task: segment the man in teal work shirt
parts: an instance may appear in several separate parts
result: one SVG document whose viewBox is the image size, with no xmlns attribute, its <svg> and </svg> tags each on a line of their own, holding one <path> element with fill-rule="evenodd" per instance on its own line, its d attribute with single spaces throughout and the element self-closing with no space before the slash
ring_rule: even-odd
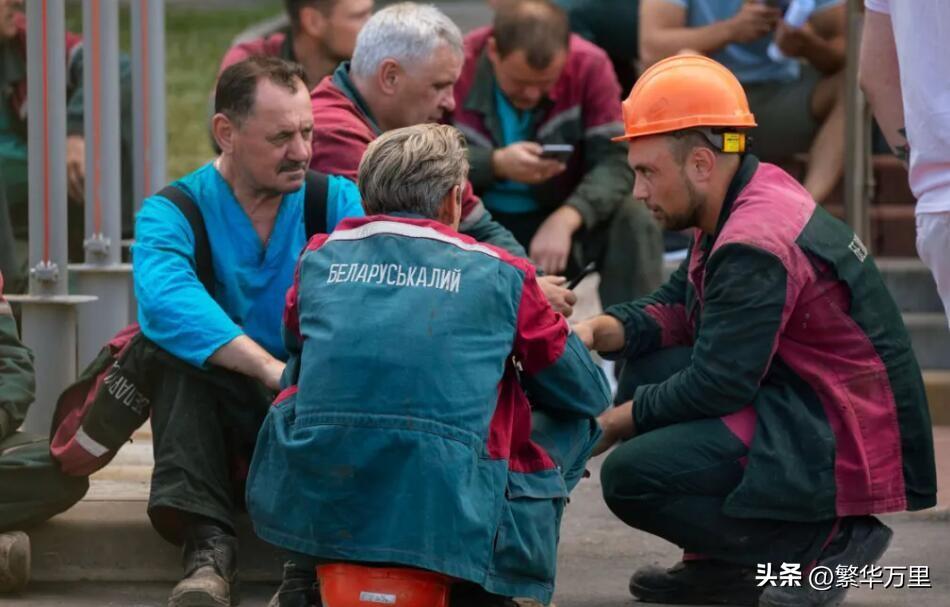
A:
<svg viewBox="0 0 950 607">
<path fill-rule="evenodd" d="M 194 235 L 187 220 L 172 202 L 159 194 L 146 199 L 137 220 L 133 262 L 139 321 L 144 335 L 174 357 L 162 366 L 152 394 L 152 421 L 155 462 L 148 511 L 155 529 L 167 540 L 184 546 L 185 578 L 174 588 L 168 605 L 230 605 L 236 574 L 236 544 L 231 513 L 240 502 L 242 478 L 260 426 L 284 368 L 287 354 L 281 342 L 280 327 L 284 295 L 292 282 L 296 260 L 305 243 L 303 215 L 305 174 L 310 161 L 313 124 L 308 93 L 300 66 L 272 57 L 252 57 L 223 71 L 216 87 L 212 132 L 221 150 L 220 157 L 173 184 L 195 201 L 203 217 L 212 254 L 215 281 L 212 295 L 195 275 Z M 330 231 L 341 218 L 364 215 L 355 186 L 343 177 L 328 178 L 327 224 Z"/>
</svg>

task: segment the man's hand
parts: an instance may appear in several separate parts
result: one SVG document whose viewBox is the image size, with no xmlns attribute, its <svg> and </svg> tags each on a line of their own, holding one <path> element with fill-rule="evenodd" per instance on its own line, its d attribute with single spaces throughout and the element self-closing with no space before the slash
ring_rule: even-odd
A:
<svg viewBox="0 0 950 607">
<path fill-rule="evenodd" d="M 533 142 L 525 141 L 514 143 L 505 147 L 494 150 L 491 161 L 493 171 L 497 179 L 505 179 L 525 184 L 533 185 L 543 183 L 566 169 L 566 165 L 558 161 L 541 157 L 542 149 L 540 144 Z"/>
<path fill-rule="evenodd" d="M 82 203 L 84 199 L 85 155 L 85 146 L 83 137 L 79 135 L 69 135 L 66 141 L 66 162 L 68 199 L 73 202 L 78 203 Z"/>
<path fill-rule="evenodd" d="M 572 291 L 564 287 L 567 281 L 565 277 L 545 275 L 537 278 L 539 284 L 547 300 L 556 311 L 568 318 L 573 312 L 573 307 L 577 300 L 576 294 Z"/>
<path fill-rule="evenodd" d="M 766 35 L 774 29 L 781 17 L 780 9 L 761 3 L 748 1 L 743 3 L 741 9 L 728 22 L 732 41 L 738 43 L 746 43 L 754 41 Z"/>
<path fill-rule="evenodd" d="M 550 215 L 540 226 L 531 241 L 529 249 L 529 256 L 546 274 L 558 274 L 566 268 L 571 251 L 573 234 L 582 226 L 583 220 L 579 212 L 572 207 L 565 205 Z"/>
<path fill-rule="evenodd" d="M 583 321 L 572 326 L 573 331 L 588 350 L 592 350 L 594 347 L 594 331 L 590 321 Z"/>
<path fill-rule="evenodd" d="M 612 352 L 622 349 L 625 344 L 625 329 L 623 325 L 616 317 L 605 314 L 601 314 L 578 323 L 573 326 L 573 330 L 588 349 L 604 352 Z"/>
<path fill-rule="evenodd" d="M 636 433 L 633 418 L 633 402 L 629 401 L 606 411 L 598 417 L 598 422 L 603 432 L 602 436 L 594 448 L 591 455 L 593 457 L 601 454 L 619 441 L 633 437 Z"/>
<path fill-rule="evenodd" d="M 818 38 L 811 26 L 807 23 L 801 28 L 795 28 L 788 25 L 783 21 L 779 23 L 776 30 L 775 39 L 776 44 L 785 56 L 795 58 L 804 57 L 810 48 Z"/>
</svg>

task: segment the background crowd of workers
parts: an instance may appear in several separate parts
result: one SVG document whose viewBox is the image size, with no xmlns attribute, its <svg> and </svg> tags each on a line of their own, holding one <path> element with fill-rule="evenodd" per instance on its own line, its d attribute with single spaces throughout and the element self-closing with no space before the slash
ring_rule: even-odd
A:
<svg viewBox="0 0 950 607">
<path fill-rule="evenodd" d="M 885 551 L 892 532 L 872 514 L 930 507 L 936 492 L 931 426 L 921 376 L 901 316 L 862 241 L 819 206 L 841 178 L 843 151 L 844 4 L 820 0 L 803 28 L 784 23 L 781 2 L 642 0 L 623 37 L 606 1 L 499 0 L 493 24 L 465 35 L 438 8 L 402 2 L 373 13 L 372 0 L 286 0 L 290 29 L 238 45 L 225 55 L 215 88 L 210 130 L 218 155 L 172 185 L 201 210 L 212 255 L 213 282 L 201 282 L 192 225 L 166 193 L 148 197 L 135 220 L 134 279 L 142 334 L 167 353 L 149 370 L 155 461 L 148 512 L 156 532 L 184 549 L 184 574 L 168 605 L 234 605 L 238 566 L 233 514 L 246 504 L 260 536 L 288 551 L 282 584 L 270 602 L 273 607 L 319 605 L 314 566 L 323 561 L 357 561 L 424 568 L 459 579 L 452 605 L 510 605 L 512 596 L 551 600 L 560 514 L 588 459 L 619 443 L 601 469 L 605 501 L 620 520 L 682 546 L 682 563 L 634 572 L 630 592 L 646 601 L 817 606 L 835 604 L 847 589 L 757 588 L 756 563 L 869 565 Z M 891 11 L 886 0 L 867 0 L 866 63 L 862 81 L 889 144 L 909 155 L 911 186 L 918 197 L 919 255 L 933 269 L 945 306 L 950 300 L 950 123 L 948 79 L 928 78 L 948 8 L 933 0 Z M 88 480 L 61 475 L 43 439 L 16 432 L 32 397 L 32 355 L 18 342 L 10 307 L 0 304 L 0 592 L 21 588 L 28 574 L 29 539 L 21 531 L 82 499 Z M 25 30 L 18 0 L 0 0 L 0 271 L 22 282 L 26 215 Z M 576 297 L 563 280 L 591 260 L 597 263 L 604 314 L 568 327 Z M 686 259 L 661 287 L 662 231 L 690 235 Z M 303 224 L 312 175 L 324 179 L 322 232 L 312 238 Z M 81 45 L 70 35 L 71 115 L 82 124 Z M 71 200 L 82 205 L 82 128 L 69 137 L 79 156 L 68 153 Z M 624 362 L 612 409 L 606 378 L 585 350 Z M 769 161 L 807 151 L 810 163 L 802 185 Z M 374 506 L 370 492 L 397 496 L 411 516 Z M 563 157 L 545 153 L 549 144 L 571 146 Z M 422 489 L 406 490 L 406 477 L 425 477 Z"/>
</svg>

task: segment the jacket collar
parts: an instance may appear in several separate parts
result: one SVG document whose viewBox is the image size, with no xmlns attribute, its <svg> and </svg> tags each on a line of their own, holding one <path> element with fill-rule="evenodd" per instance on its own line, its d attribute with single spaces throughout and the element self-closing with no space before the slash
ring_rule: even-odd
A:
<svg viewBox="0 0 950 607">
<path fill-rule="evenodd" d="M 332 81 L 335 86 L 340 89 L 349 100 L 357 107 L 367 120 L 374 132 L 376 136 L 382 135 L 382 131 L 370 111 L 369 107 L 351 79 L 349 75 L 350 69 L 350 62 L 347 61 L 340 64 L 334 72 L 332 76 Z"/>
<path fill-rule="evenodd" d="M 702 239 L 701 246 L 707 254 L 712 247 L 732 213 L 736 201 L 743 189 L 747 186 L 754 176 L 759 166 L 759 159 L 751 154 L 744 154 L 741 159 L 739 167 L 732 179 L 727 190 L 718 221 L 715 233 L 711 235 L 705 234 Z"/>
</svg>

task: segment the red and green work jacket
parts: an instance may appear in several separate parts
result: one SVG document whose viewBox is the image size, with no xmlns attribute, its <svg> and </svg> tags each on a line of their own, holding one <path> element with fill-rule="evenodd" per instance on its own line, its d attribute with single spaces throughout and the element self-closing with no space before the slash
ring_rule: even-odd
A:
<svg viewBox="0 0 950 607">
<path fill-rule="evenodd" d="M 697 235 L 687 258 L 666 284 L 650 296 L 606 310 L 625 325 L 625 348 L 608 356 L 637 357 L 664 347 L 692 346 L 691 364 L 662 383 L 637 387 L 632 411 L 638 434 L 695 419 L 720 417 L 749 448 L 743 480 L 725 502 L 724 513 L 734 517 L 810 521 L 853 515 L 923 509 L 937 503 L 932 430 L 922 378 L 902 317 L 867 249 L 848 227 L 825 212 L 793 178 L 779 168 L 746 155 L 729 189 L 715 234 Z"/>
<path fill-rule="evenodd" d="M 16 323 L 9 305 L 3 296 L 3 277 L 0 273 L 0 442 L 17 430 L 25 417 L 29 406 L 33 401 L 35 389 L 35 382 L 32 353 L 18 338 Z"/>
</svg>

